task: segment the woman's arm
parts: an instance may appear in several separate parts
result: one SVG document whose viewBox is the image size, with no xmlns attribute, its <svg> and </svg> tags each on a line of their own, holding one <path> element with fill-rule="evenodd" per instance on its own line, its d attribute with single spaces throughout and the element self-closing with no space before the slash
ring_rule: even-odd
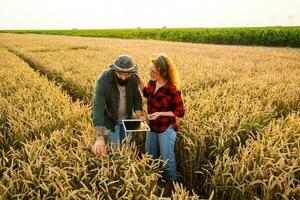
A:
<svg viewBox="0 0 300 200">
<path fill-rule="evenodd" d="M 148 115 L 148 119 L 151 120 L 155 120 L 159 117 L 165 116 L 166 117 L 175 117 L 174 113 L 172 111 L 169 111 L 165 112 L 156 112 Z"/>
<path fill-rule="evenodd" d="M 182 118 L 183 116 L 184 118 L 185 111 L 181 95 L 181 92 L 177 90 L 173 90 L 172 95 L 172 106 L 174 109 L 173 108 L 172 112 L 174 115 L 174 116 Z"/>
<path fill-rule="evenodd" d="M 142 92 L 146 86 L 143 81 L 139 75 L 140 74 L 135 73 L 135 75 L 137 78 L 139 87 Z"/>
<path fill-rule="evenodd" d="M 142 93 L 145 98 L 148 98 L 149 94 L 148 88 L 144 83 L 141 78 L 136 72 L 135 75 L 138 81 L 138 85 Z"/>
</svg>

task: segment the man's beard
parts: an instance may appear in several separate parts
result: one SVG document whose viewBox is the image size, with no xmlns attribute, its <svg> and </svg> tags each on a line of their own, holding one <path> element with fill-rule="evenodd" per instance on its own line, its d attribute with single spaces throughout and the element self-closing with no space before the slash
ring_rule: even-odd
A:
<svg viewBox="0 0 300 200">
<path fill-rule="evenodd" d="M 120 79 L 116 76 L 117 83 L 121 86 L 125 86 L 127 83 L 129 79 L 130 78 L 123 80 L 124 79 Z"/>
</svg>

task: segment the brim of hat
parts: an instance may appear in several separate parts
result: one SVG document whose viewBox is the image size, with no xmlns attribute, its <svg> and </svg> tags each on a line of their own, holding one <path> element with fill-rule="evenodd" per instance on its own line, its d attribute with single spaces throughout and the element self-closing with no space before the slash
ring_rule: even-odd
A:
<svg viewBox="0 0 300 200">
<path fill-rule="evenodd" d="M 114 64 L 113 64 L 109 67 L 115 71 L 129 73 L 136 73 L 138 71 L 137 66 L 134 66 L 128 69 L 125 69 L 121 68 Z"/>
</svg>

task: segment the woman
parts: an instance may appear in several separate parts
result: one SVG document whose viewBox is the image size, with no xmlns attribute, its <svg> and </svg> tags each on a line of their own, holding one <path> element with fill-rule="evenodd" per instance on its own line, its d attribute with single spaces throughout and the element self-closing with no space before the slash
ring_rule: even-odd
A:
<svg viewBox="0 0 300 200">
<path fill-rule="evenodd" d="M 178 125 L 175 118 L 184 116 L 184 108 L 179 87 L 179 80 L 177 71 L 170 58 L 164 55 L 159 55 L 156 59 L 152 60 L 152 64 L 150 66 L 150 80 L 147 87 L 143 82 L 139 76 L 137 75 L 139 82 L 139 86 L 144 96 L 147 100 L 148 117 L 151 131 L 147 132 L 146 143 L 146 151 L 155 159 L 159 158 L 160 155 L 163 160 L 168 160 L 163 176 L 166 182 L 165 190 L 171 190 L 173 185 L 172 181 L 176 181 L 176 164 L 174 150 L 176 137 L 176 133 L 178 130 Z"/>
</svg>

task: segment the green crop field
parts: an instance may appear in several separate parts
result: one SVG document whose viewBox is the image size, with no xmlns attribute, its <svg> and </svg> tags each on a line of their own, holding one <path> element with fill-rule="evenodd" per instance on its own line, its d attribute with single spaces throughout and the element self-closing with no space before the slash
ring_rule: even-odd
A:
<svg viewBox="0 0 300 200">
<path fill-rule="evenodd" d="M 295 27 L 256 27 L 234 28 L 172 28 L 150 29 L 145 29 L 141 28 L 137 29 L 119 29 L 97 30 L 24 30 L 12 30 L 0 31 L 0 32 L 21 33 L 47 34 L 60 35 L 77 36 L 100 37 L 132 39 L 149 39 L 173 41 L 216 44 L 252 45 L 267 46 L 279 46 L 300 47 L 300 26 Z"/>
</svg>

